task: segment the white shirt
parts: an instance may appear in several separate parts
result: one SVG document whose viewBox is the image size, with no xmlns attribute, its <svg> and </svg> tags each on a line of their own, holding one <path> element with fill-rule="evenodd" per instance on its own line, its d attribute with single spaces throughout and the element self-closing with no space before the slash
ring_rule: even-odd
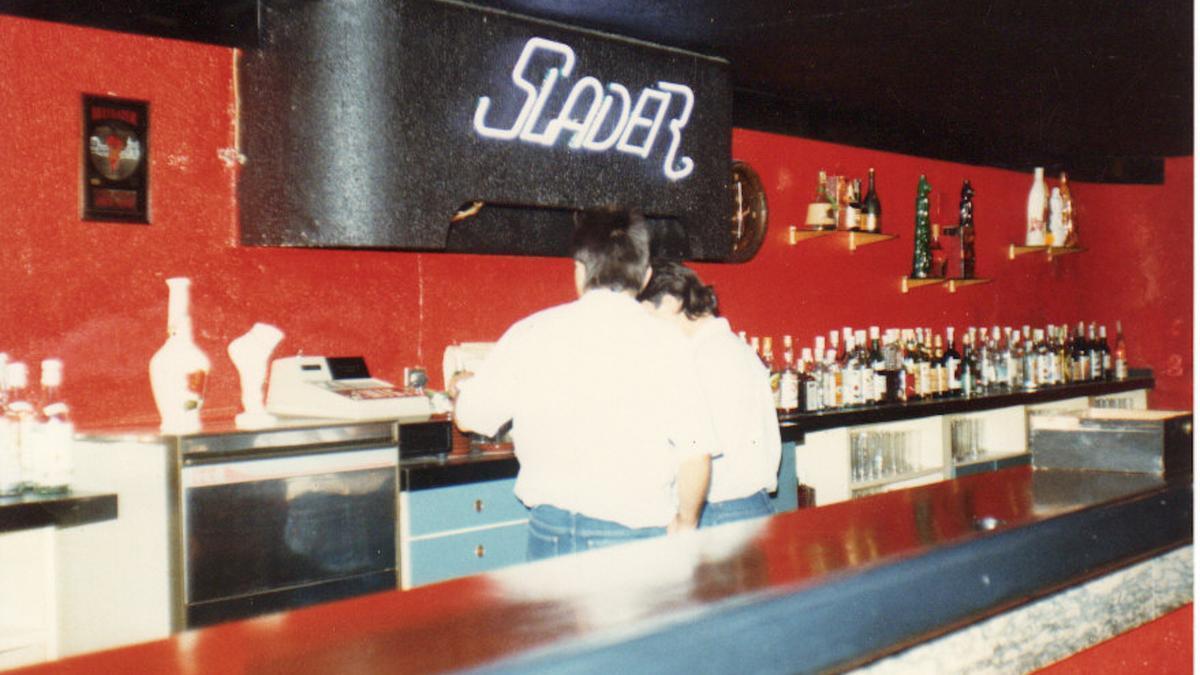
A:
<svg viewBox="0 0 1200 675">
<path fill-rule="evenodd" d="M 498 342 L 473 378 L 462 381 L 455 411 L 460 426 L 489 435 L 511 418 L 515 454 L 521 464 L 514 493 L 528 507 L 545 504 L 633 527 L 667 526 L 677 511 L 673 488 L 679 464 L 691 456 L 713 453 L 715 438 L 688 353 L 688 342 L 679 330 L 651 316 L 630 296 L 606 290 L 589 290 L 579 300 L 544 310 L 514 324 Z"/>
<path fill-rule="evenodd" d="M 712 318 L 703 324 L 691 338 L 695 368 L 707 399 L 717 439 L 718 454 L 713 457 L 711 485 L 708 500 L 714 502 L 746 497 L 762 489 L 772 492 L 776 489 L 781 453 L 779 426 L 767 370 L 753 351 L 732 332 L 726 318 Z"/>
</svg>

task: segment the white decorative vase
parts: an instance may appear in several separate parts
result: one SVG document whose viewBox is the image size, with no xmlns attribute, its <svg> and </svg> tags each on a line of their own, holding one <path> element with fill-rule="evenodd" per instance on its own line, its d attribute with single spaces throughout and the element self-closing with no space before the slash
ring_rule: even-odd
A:
<svg viewBox="0 0 1200 675">
<path fill-rule="evenodd" d="M 248 332 L 230 342 L 227 351 L 238 372 L 241 385 L 241 396 L 243 412 L 236 416 L 235 423 L 238 428 L 248 429 L 266 427 L 274 424 L 275 418 L 266 411 L 263 399 L 269 357 L 284 335 L 276 326 L 257 322 Z"/>
<path fill-rule="evenodd" d="M 167 333 L 167 340 L 151 359 L 149 364 L 152 392 L 162 421 L 161 428 L 162 432 L 179 434 L 196 432 L 201 428 L 200 416 L 207 377 L 210 370 L 210 360 L 193 340 L 191 318 L 189 312 L 189 294 L 190 280 L 182 277 L 166 279 L 169 291 Z"/>
</svg>

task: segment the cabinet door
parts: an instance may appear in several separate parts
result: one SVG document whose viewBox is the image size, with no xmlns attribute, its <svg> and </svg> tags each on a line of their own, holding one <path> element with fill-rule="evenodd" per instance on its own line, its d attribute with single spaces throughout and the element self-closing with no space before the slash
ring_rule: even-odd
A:
<svg viewBox="0 0 1200 675">
<path fill-rule="evenodd" d="M 407 537 L 419 537 L 430 534 L 518 522 L 523 523 L 528 520 L 528 510 L 513 494 L 515 479 L 498 480 L 406 492 L 405 511 L 401 516 L 407 520 Z"/>
<path fill-rule="evenodd" d="M 412 541 L 408 548 L 410 559 L 405 567 L 409 574 L 404 587 L 417 586 L 488 571 L 526 561 L 527 525 L 520 523 Z"/>
</svg>

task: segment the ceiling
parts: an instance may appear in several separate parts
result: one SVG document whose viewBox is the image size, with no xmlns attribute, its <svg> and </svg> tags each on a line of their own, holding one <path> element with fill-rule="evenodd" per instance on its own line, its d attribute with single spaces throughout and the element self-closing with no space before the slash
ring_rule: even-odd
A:
<svg viewBox="0 0 1200 675">
<path fill-rule="evenodd" d="M 1191 0 L 1033 0 L 472 0 L 476 4 L 722 57 L 730 61 L 734 88 L 733 125 L 958 162 L 1024 170 L 1036 165 L 1069 170 L 1077 180 L 1117 182 L 1161 182 L 1164 157 L 1193 154 L 1193 5 Z M 126 31 L 251 48 L 257 40 L 257 0 L 125 0 L 0 0 L 0 12 Z"/>
</svg>

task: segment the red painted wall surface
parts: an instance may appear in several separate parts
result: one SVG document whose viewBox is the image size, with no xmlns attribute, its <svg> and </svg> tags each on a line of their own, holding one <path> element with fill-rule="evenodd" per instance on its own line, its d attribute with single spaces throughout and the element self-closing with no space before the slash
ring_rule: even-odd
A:
<svg viewBox="0 0 1200 675">
<path fill-rule="evenodd" d="M 258 320 L 279 326 L 287 335 L 274 354 L 363 354 L 377 375 L 396 381 L 406 365 L 425 364 L 439 385 L 442 349 L 454 341 L 496 339 L 514 320 L 542 307 L 571 299 L 570 263 L 566 260 L 393 252 L 243 248 L 237 244 L 236 163 L 228 160 L 236 144 L 235 52 L 231 49 L 78 28 L 0 16 L 0 116 L 5 160 L 0 171 L 0 349 L 32 363 L 50 355 L 65 358 L 67 397 L 86 426 L 157 423 L 147 372 L 148 360 L 164 340 L 167 277 L 191 277 L 196 340 L 213 361 L 205 413 L 228 416 L 238 409 L 238 379 L 224 349 Z M 734 131 L 734 155 L 753 164 L 767 187 L 771 211 L 769 239 L 756 259 L 741 265 L 703 264 L 697 268 L 719 291 L 725 312 L 737 329 L 760 335 L 794 334 L 806 346 L 814 334 L 842 326 L 979 325 L 1125 319 L 1132 361 L 1155 369 L 1160 385 L 1151 402 L 1156 406 L 1191 408 L 1192 158 L 1170 159 L 1165 186 L 1073 185 L 1086 253 L 1048 263 L 1031 256 L 1007 261 L 1004 248 L 1020 238 L 1028 175 L 752 132 Z M 87 92 L 150 101 L 150 226 L 86 222 L 80 219 L 81 94 Z M 935 185 L 934 220 L 954 223 L 961 180 L 970 177 L 976 189 L 978 273 L 995 281 L 950 295 L 937 286 L 900 295 L 899 282 L 910 265 L 915 186 L 921 172 Z M 819 169 L 865 177 L 868 166 L 877 168 L 886 229 L 902 238 L 850 253 L 831 239 L 786 245 L 786 225 L 801 222 Z"/>
</svg>

